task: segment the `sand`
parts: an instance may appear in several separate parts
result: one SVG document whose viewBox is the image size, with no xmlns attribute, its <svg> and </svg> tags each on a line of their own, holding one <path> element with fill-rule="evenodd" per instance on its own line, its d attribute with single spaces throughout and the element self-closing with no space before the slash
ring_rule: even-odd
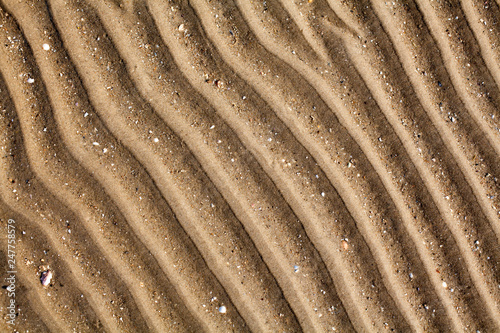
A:
<svg viewBox="0 0 500 333">
<path fill-rule="evenodd" d="M 413 331 L 418 332 L 500 332 L 500 3 L 496 1 L 397 1 L 327 0 L 235 1 L 203 0 L 179 1 L 154 0 L 0 0 L 0 274 L 3 280 L 0 295 L 1 331 L 38 332 L 232 332 L 351 332 Z M 9 317 L 11 300 L 15 301 L 15 320 Z M 15 275 L 15 291 L 5 278 Z"/>
</svg>

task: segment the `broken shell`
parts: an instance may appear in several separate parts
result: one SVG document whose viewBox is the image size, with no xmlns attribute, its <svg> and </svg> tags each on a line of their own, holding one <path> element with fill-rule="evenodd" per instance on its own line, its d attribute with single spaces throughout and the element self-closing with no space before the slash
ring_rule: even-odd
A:
<svg viewBox="0 0 500 333">
<path fill-rule="evenodd" d="M 41 273 L 41 278 L 40 276 L 41 283 L 43 286 L 47 286 L 50 284 L 53 274 L 51 270 L 48 270 Z"/>
</svg>

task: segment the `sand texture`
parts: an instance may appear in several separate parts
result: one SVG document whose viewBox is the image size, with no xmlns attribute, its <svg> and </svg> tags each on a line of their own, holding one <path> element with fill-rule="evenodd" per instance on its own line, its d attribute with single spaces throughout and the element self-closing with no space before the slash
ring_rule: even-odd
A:
<svg viewBox="0 0 500 333">
<path fill-rule="evenodd" d="M 352 0 L 189 0 L 0 0 L 0 273 L 3 287 L 0 291 L 1 332 L 302 332 L 500 332 L 500 0 L 416 0 L 412 1 Z M 16 326 L 8 324 L 8 225 L 15 222 Z"/>
</svg>

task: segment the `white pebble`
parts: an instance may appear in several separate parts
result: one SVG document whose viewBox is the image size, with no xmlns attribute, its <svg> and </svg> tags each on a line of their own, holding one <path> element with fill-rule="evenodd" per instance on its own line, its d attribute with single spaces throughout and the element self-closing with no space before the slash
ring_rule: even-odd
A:
<svg viewBox="0 0 500 333">
<path fill-rule="evenodd" d="M 294 267 L 294 271 L 296 274 L 299 270 L 299 266 L 298 265 L 294 265 L 293 269 Z"/>
<path fill-rule="evenodd" d="M 227 310 L 225 306 L 220 306 L 218 310 L 220 313 L 226 313 Z"/>
<path fill-rule="evenodd" d="M 103 153 L 105 153 L 109 150 L 107 148 L 103 148 Z"/>
<path fill-rule="evenodd" d="M 160 141 L 159 140 L 158 138 L 154 138 L 154 140 L 152 140 L 156 143 Z"/>
<path fill-rule="evenodd" d="M 27 82 L 31 84 L 32 82 L 33 84 L 35 80 L 33 78 L 29 78 L 28 77 Z"/>
<path fill-rule="evenodd" d="M 99 146 L 99 143 L 97 142 L 93 142 L 94 147 L 95 146 Z"/>
<path fill-rule="evenodd" d="M 43 286 L 47 286 L 50 284 L 53 274 L 51 270 L 48 270 L 43 272 L 42 271 L 40 279 L 41 283 Z"/>
<path fill-rule="evenodd" d="M 442 284 L 443 288 L 447 288 L 447 283 L 443 281 Z"/>
<path fill-rule="evenodd" d="M 44 50 L 48 51 L 49 49 L 50 51 L 50 45 L 48 44 L 43 44 L 42 46 Z"/>
</svg>

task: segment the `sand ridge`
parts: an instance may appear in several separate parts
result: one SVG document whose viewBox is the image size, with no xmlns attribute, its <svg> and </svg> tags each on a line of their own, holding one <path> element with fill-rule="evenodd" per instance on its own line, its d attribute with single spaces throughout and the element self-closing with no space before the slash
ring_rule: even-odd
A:
<svg viewBox="0 0 500 333">
<path fill-rule="evenodd" d="M 467 0 L 442 4 L 427 0 L 411 2 L 349 1 L 193 1 L 5 0 L 0 1 L 0 152 L 0 219 L 5 229 L 8 219 L 16 219 L 19 296 L 17 330 L 52 331 L 359 331 L 494 331 L 500 329 L 500 190 L 498 178 L 500 163 L 498 22 L 500 15 L 498 3 Z M 40 274 L 49 267 L 55 278 L 46 288 L 40 284 Z M 7 239 L 3 239 L 0 259 L 6 259 Z M 1 289 L 2 313 L 6 312 L 7 296 Z"/>
</svg>

